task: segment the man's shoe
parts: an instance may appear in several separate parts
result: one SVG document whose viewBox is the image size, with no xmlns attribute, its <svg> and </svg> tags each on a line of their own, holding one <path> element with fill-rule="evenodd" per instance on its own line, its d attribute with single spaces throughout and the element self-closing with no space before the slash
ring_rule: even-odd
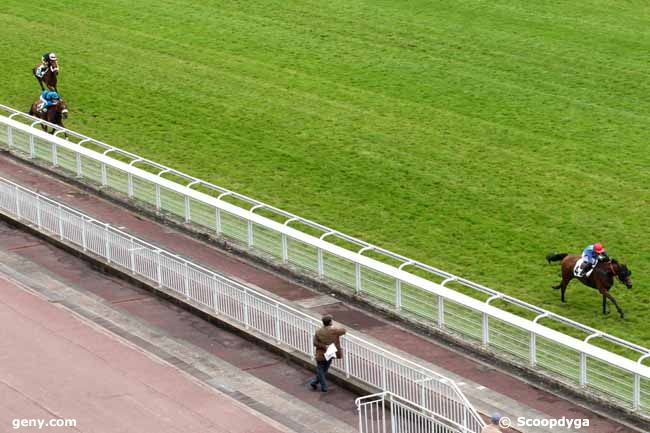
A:
<svg viewBox="0 0 650 433">
<path fill-rule="evenodd" d="M 309 383 L 310 386 L 312 390 L 316 391 L 317 389 L 317 385 L 313 383 Z"/>
<path fill-rule="evenodd" d="M 329 391 L 326 389 L 321 389 L 322 394 L 323 393 L 327 393 Z"/>
</svg>

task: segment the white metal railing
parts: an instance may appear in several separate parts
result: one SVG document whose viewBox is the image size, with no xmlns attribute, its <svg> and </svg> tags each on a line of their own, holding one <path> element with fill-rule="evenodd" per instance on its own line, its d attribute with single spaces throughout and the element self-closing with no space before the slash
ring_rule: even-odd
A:
<svg viewBox="0 0 650 433">
<path fill-rule="evenodd" d="M 650 350 L 459 277 L 391 252 L 229 190 L 203 181 L 72 131 L 61 128 L 52 136 L 35 127 L 42 121 L 0 105 L 9 116 L 0 116 L 0 143 L 19 156 L 43 160 L 84 180 L 112 190 L 187 222 L 238 242 L 256 252 L 260 252 L 348 288 L 354 293 L 362 294 L 393 306 L 397 312 L 403 311 L 422 317 L 442 331 L 459 335 L 517 363 L 525 364 L 541 373 L 581 388 L 606 394 L 615 404 L 646 414 L 650 411 L 650 369 L 641 362 L 650 356 Z M 640 353 L 636 362 L 589 343 L 594 337 Z M 536 318 L 529 320 L 490 305 L 496 298 L 535 313 Z M 585 340 L 571 337 L 539 323 L 540 319 L 556 321 L 585 333 Z M 453 282 L 491 296 L 484 302 L 450 289 L 446 285 Z M 406 266 L 419 269 L 444 279 L 439 284 L 405 271 Z M 401 264 L 392 266 L 367 256 L 369 251 Z M 227 201 L 232 198 L 251 207 L 247 209 Z M 305 227 L 323 235 L 312 235 L 298 229 Z M 339 246 L 341 241 L 356 247 L 355 251 Z M 67 134 L 69 140 L 62 140 L 61 133 Z M 337 245 L 327 241 L 337 237 Z"/>
<path fill-rule="evenodd" d="M 71 244 L 104 259 L 107 263 L 148 280 L 154 285 L 180 300 L 191 303 L 216 316 L 223 316 L 240 323 L 245 327 L 313 358 L 312 338 L 320 323 L 317 319 L 218 273 L 195 264 L 177 255 L 151 244 L 28 189 L 0 177 L 0 212 L 14 219 L 30 224 L 39 231 Z M 333 367 L 345 374 L 381 390 L 390 391 L 403 398 L 461 426 L 468 432 L 479 432 L 483 424 L 479 416 L 462 392 L 453 381 L 437 373 L 375 345 L 349 332 L 341 340 L 345 358 L 333 362 Z"/>
<path fill-rule="evenodd" d="M 464 432 L 463 426 L 401 398 L 390 391 L 357 398 L 355 402 L 357 406 L 359 427 L 359 433 L 460 433 Z"/>
</svg>

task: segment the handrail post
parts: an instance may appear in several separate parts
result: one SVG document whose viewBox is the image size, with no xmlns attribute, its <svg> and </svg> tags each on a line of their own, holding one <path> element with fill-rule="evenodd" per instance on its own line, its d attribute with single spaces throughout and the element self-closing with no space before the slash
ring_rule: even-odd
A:
<svg viewBox="0 0 650 433">
<path fill-rule="evenodd" d="M 212 289 L 214 310 L 215 314 L 219 314 L 218 303 L 219 298 L 218 295 L 218 282 L 216 274 L 213 273 L 211 278 L 212 284 Z"/>
<path fill-rule="evenodd" d="M 247 223 L 247 241 L 248 247 L 252 247 L 254 242 L 253 231 L 253 224 L 252 220 L 248 220 Z"/>
<path fill-rule="evenodd" d="M 63 225 L 62 208 L 59 204 L 58 211 L 58 218 L 59 236 L 62 241 L 64 237 L 63 232 Z"/>
<path fill-rule="evenodd" d="M 161 254 L 161 250 L 157 249 L 159 250 L 156 250 L 157 256 L 157 279 L 158 287 L 161 288 L 163 287 L 162 280 L 162 273 Z"/>
<path fill-rule="evenodd" d="M 81 221 L 82 227 L 82 248 L 85 253 L 87 250 L 87 244 L 86 225 L 86 219 L 82 217 Z"/>
<path fill-rule="evenodd" d="M 276 341 L 279 345 L 282 341 L 281 336 L 280 315 L 280 304 L 276 302 L 275 307 L 275 313 L 276 317 L 275 321 Z"/>
<path fill-rule="evenodd" d="M 350 376 L 349 353 L 350 355 L 349 345 L 349 341 L 346 337 L 343 341 L 343 345 L 345 350 L 344 357 L 344 366 L 345 370 L 346 378 L 349 378 Z"/>
<path fill-rule="evenodd" d="M 22 219 L 20 208 L 19 189 L 17 185 L 14 186 L 15 204 L 16 210 L 16 214 L 19 219 Z"/>
<path fill-rule="evenodd" d="M 13 147 L 13 128 L 9 126 L 7 126 L 7 144 L 9 148 Z"/>
<path fill-rule="evenodd" d="M 248 290 L 244 288 L 244 323 L 245 329 L 249 329 L 249 299 Z"/>
<path fill-rule="evenodd" d="M 136 275 L 135 264 L 135 243 L 133 237 L 131 237 L 130 240 L 130 266 L 132 274 Z"/>
<path fill-rule="evenodd" d="M 111 261 L 110 246 L 110 244 L 109 227 L 107 223 L 105 226 L 105 230 L 104 230 L 106 238 L 105 246 L 106 250 L 106 257 L 107 261 L 110 265 Z"/>
<path fill-rule="evenodd" d="M 184 295 L 187 301 L 188 300 L 190 299 L 189 290 L 189 268 L 188 263 L 189 262 L 185 261 L 183 262 L 184 268 L 184 273 L 183 277 L 184 283 Z"/>
<path fill-rule="evenodd" d="M 37 194 L 36 198 L 37 218 L 37 226 L 39 229 L 40 230 L 42 225 L 41 220 L 42 222 L 41 215 L 41 207 L 40 198 Z"/>
</svg>

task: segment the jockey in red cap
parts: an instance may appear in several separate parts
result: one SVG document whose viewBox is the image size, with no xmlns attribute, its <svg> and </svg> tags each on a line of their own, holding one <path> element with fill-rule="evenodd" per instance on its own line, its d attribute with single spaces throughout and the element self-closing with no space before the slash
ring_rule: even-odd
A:
<svg viewBox="0 0 650 433">
<path fill-rule="evenodd" d="M 583 277 L 593 268 L 594 268 L 599 261 L 608 261 L 609 257 L 602 244 L 600 243 L 596 243 L 586 247 L 582 253 L 582 260 L 580 264 L 576 269 L 575 273 L 577 277 Z"/>
</svg>

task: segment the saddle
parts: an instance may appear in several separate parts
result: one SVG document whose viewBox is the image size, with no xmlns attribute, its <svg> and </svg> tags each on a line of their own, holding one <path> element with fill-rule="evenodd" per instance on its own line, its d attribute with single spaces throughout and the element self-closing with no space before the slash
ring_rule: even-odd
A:
<svg viewBox="0 0 650 433">
<path fill-rule="evenodd" d="M 589 277 L 596 267 L 598 263 L 598 261 L 586 272 L 584 272 L 584 268 L 591 265 L 587 262 L 585 262 L 583 258 L 580 258 L 576 263 L 573 270 L 574 276 L 579 278 L 584 277 Z"/>
</svg>

